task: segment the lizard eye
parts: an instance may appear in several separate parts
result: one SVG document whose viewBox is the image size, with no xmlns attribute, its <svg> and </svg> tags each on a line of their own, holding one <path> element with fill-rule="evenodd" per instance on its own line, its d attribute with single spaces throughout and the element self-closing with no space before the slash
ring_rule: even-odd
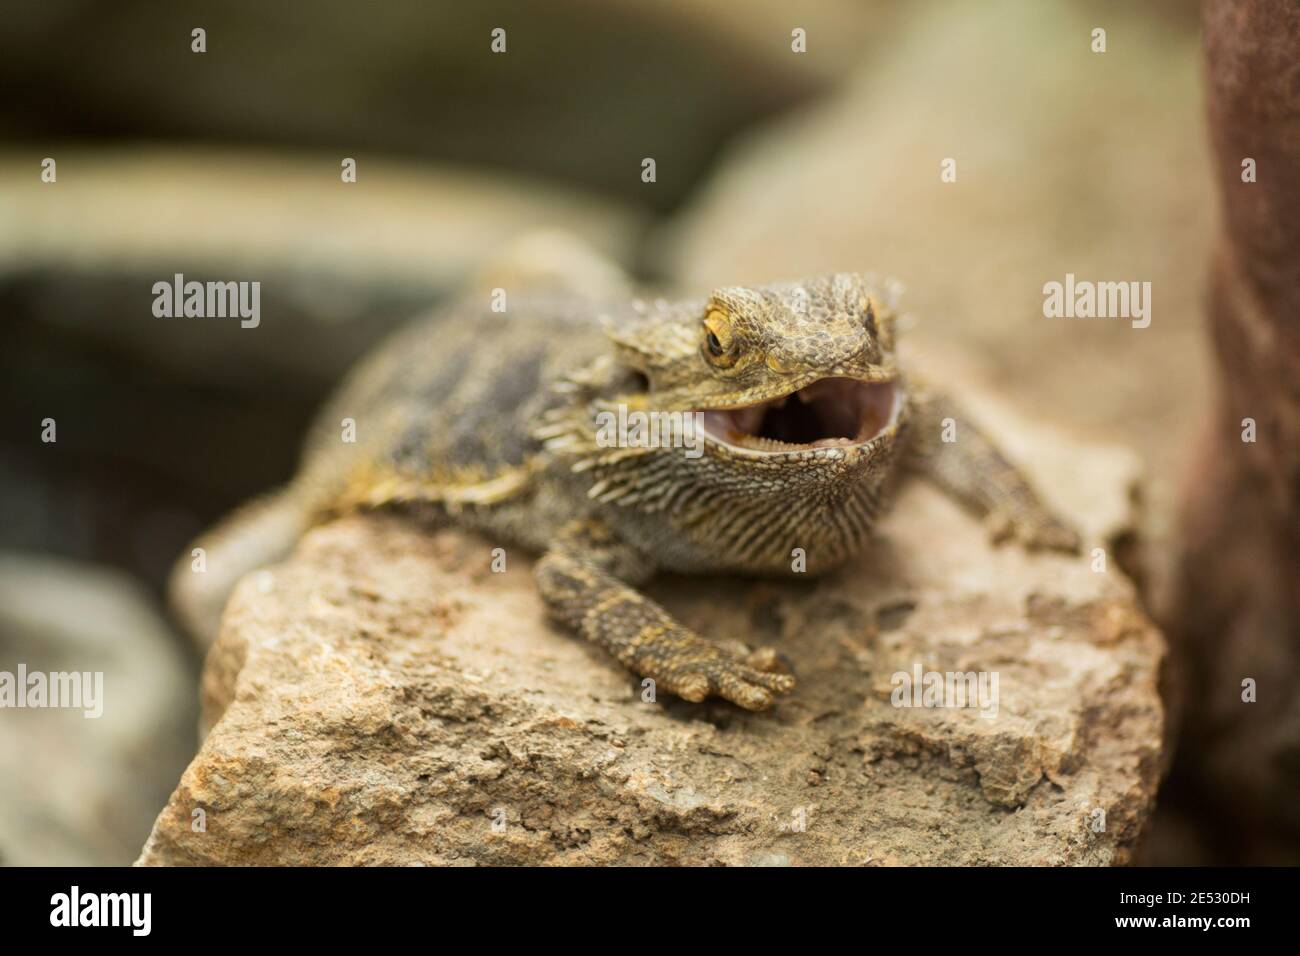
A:
<svg viewBox="0 0 1300 956">
<path fill-rule="evenodd" d="M 714 365 L 725 367 L 734 363 L 737 356 L 737 343 L 732 333 L 729 319 L 722 311 L 714 309 L 709 311 L 703 322 L 703 350 L 707 359 Z"/>
</svg>

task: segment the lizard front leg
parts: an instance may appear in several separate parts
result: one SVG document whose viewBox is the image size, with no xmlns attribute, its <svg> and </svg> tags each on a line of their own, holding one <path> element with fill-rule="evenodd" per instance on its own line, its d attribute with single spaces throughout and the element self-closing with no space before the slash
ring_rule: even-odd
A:
<svg viewBox="0 0 1300 956">
<path fill-rule="evenodd" d="M 720 696 L 750 710 L 766 709 L 773 703 L 773 694 L 792 691 L 795 681 L 771 650 L 731 651 L 702 638 L 673 619 L 664 609 L 634 588 L 634 584 L 649 577 L 654 569 L 636 550 L 613 535 L 603 523 L 590 519 L 570 523 L 537 564 L 535 572 L 540 591 L 552 615 L 588 640 L 604 648 L 634 673 L 655 680 L 656 690 L 664 690 L 690 701 L 700 702 L 710 695 Z"/>
<path fill-rule="evenodd" d="M 954 401 L 943 395 L 922 390 L 914 398 L 914 429 L 911 465 L 954 497 L 983 515 L 994 542 L 1013 538 L 1030 548 L 1077 552 L 1080 544 L 1077 531 L 1043 504 L 1022 473 L 1004 457 L 995 445 Z"/>
</svg>

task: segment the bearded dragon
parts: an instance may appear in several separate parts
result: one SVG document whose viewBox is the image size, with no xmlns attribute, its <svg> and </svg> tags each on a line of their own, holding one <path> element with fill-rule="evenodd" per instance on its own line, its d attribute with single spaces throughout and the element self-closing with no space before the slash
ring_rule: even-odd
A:
<svg viewBox="0 0 1300 956">
<path fill-rule="evenodd" d="M 919 472 L 985 518 L 995 539 L 1013 538 L 1030 547 L 1076 551 L 1077 533 L 1045 507 L 1024 478 L 954 402 L 899 367 L 896 356 L 897 289 L 866 275 L 840 273 L 795 282 L 719 288 L 703 298 L 646 301 L 604 265 L 584 265 L 588 281 L 566 277 L 562 268 L 518 267 L 519 258 L 491 290 L 486 281 L 390 339 L 350 374 L 308 435 L 298 474 L 288 486 L 242 508 L 195 544 L 207 552 L 207 574 L 194 574 L 187 555 L 173 574 L 172 599 L 191 629 L 209 635 L 238 576 L 286 556 L 298 537 L 315 524 L 353 510 L 412 505 L 453 524 L 538 553 L 535 581 L 554 620 L 609 652 L 628 669 L 689 702 L 717 696 L 758 711 L 795 687 L 794 675 L 774 651 L 711 641 L 680 622 L 638 589 L 656 571 L 766 575 L 816 574 L 835 568 L 860 551 L 899 477 Z M 680 444 L 602 440 L 602 414 L 614 410 L 686 414 L 703 426 L 694 455 Z"/>
</svg>

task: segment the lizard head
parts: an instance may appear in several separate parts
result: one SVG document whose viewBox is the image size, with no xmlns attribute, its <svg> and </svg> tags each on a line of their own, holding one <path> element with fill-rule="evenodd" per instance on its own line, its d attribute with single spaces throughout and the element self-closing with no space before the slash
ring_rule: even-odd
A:
<svg viewBox="0 0 1300 956">
<path fill-rule="evenodd" d="M 625 398 L 637 408 L 702 413 L 705 438 L 715 453 L 772 464 L 784 458 L 806 461 L 822 458 L 842 464 L 894 440 L 903 397 L 894 355 L 895 291 L 861 275 L 841 273 L 796 283 L 717 289 L 702 302 L 632 304 L 630 315 L 605 321 L 623 363 L 644 375 L 645 391 Z"/>
</svg>

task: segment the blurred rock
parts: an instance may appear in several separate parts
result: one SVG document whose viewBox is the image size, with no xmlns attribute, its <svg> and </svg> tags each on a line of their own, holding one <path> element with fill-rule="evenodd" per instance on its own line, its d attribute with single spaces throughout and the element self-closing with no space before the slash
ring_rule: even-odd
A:
<svg viewBox="0 0 1300 956">
<path fill-rule="evenodd" d="M 1175 593 L 1163 610 L 1184 665 L 1187 745 L 1179 764 L 1198 805 L 1212 808 L 1209 829 L 1228 862 L 1258 865 L 1300 863 L 1300 677 L 1300 364 L 1300 85 L 1300 8 L 1283 0 L 1214 1 L 1205 5 L 1209 107 L 1225 225 L 1212 262 L 1211 320 L 1219 377 L 1195 465 L 1185 482 L 1180 573 Z M 1243 159 L 1256 161 L 1256 181 L 1243 182 Z"/>
<path fill-rule="evenodd" d="M 638 682 L 602 653 L 546 624 L 525 554 L 510 553 L 508 574 L 489 573 L 491 543 L 447 531 L 434 533 L 399 515 L 353 517 L 312 531 L 287 563 L 246 577 L 230 602 L 202 682 L 204 721 L 212 730 L 157 821 L 140 864 L 1104 864 L 1127 862 L 1148 818 L 1162 764 L 1162 708 L 1155 688 L 1164 642 L 1137 608 L 1133 587 L 1113 563 L 1095 574 L 1091 559 L 992 548 L 979 524 L 926 484 L 906 485 L 872 552 L 831 578 L 806 584 L 708 579 L 659 581 L 651 593 L 706 634 L 773 645 L 789 657 L 801 678 L 798 690 L 769 713 L 751 714 L 721 703 L 641 702 Z M 989 399 L 970 403 L 1098 547 L 1131 533 L 1135 459 L 1113 448 L 1081 444 L 1021 421 Z M 892 707 L 893 673 L 923 669 L 998 673 L 997 716 L 973 710 Z M 208 824 L 202 833 L 190 825 L 201 808 Z"/>
<path fill-rule="evenodd" d="M 317 147 L 366 162 L 379 153 L 476 164 L 549 177 L 661 209 L 673 206 L 692 187 L 722 141 L 739 128 L 817 93 L 841 73 L 888 5 L 857 0 L 823 0 L 795 13 L 778 0 L 747 3 L 741 15 L 730 0 L 626 0 L 614 5 L 558 0 L 539 5 L 503 0 L 479 0 L 473 4 L 398 0 L 375 6 L 325 0 L 276 3 L 234 0 L 199 10 L 135 0 L 51 0 L 14 7 L 6 21 L 0 83 L 11 94 L 0 107 L 0 133 L 5 140 L 93 135 L 102 139 L 163 138 Z M 639 180 L 644 156 L 656 157 L 659 177 L 652 187 Z M 796 56 L 789 47 L 794 26 L 808 30 L 808 53 Z M 206 53 L 191 52 L 191 30 L 206 29 Z M 506 53 L 491 53 L 491 31 L 506 30 Z"/>
<path fill-rule="evenodd" d="M 381 333 L 461 282 L 467 273 L 519 233 L 542 227 L 563 228 L 616 259 L 627 259 L 643 219 L 626 207 L 532 181 L 455 168 L 415 167 L 390 160 L 362 157 L 355 184 L 341 182 L 340 156 L 215 148 L 140 147 L 104 149 L 9 146 L 0 160 L 0 283 L 14 322 L 37 321 L 78 342 L 141 355 L 157 367 L 182 373 L 193 383 L 260 385 L 268 375 L 329 384 Z M 261 324 L 241 329 L 238 320 L 159 318 L 153 314 L 153 283 L 171 280 L 179 272 L 188 279 L 261 282 Z M 40 159 L 54 152 L 59 179 L 53 184 L 40 181 Z"/>
<path fill-rule="evenodd" d="M 15 675 L 20 663 L 29 671 L 103 672 L 103 713 L 91 720 L 79 709 L 0 708 L 0 863 L 7 865 L 122 865 L 132 860 L 175 776 L 193 753 L 196 710 L 190 689 L 192 678 L 179 642 L 132 581 L 124 575 L 81 563 L 13 552 L 0 554 L 0 670 Z"/>
</svg>

